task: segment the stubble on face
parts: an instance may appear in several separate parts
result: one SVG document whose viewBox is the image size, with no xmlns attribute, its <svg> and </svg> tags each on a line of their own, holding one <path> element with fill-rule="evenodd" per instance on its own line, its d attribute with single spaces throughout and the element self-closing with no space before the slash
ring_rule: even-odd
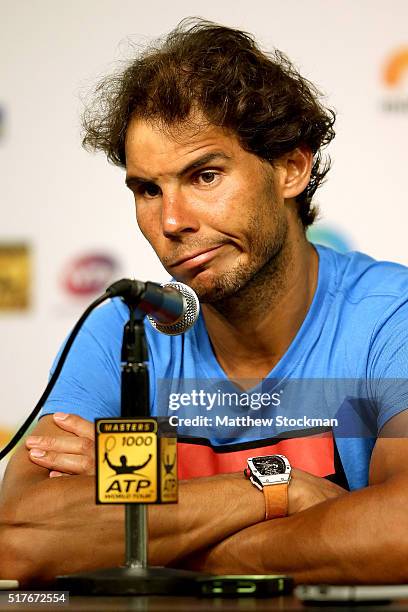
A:
<svg viewBox="0 0 408 612">
<path fill-rule="evenodd" d="M 235 265 L 214 278 L 210 287 L 200 281 L 199 275 L 192 284 L 202 303 L 209 304 L 222 314 L 232 314 L 246 316 L 246 312 L 252 312 L 261 308 L 263 304 L 269 309 L 281 293 L 290 265 L 291 259 L 289 241 L 289 223 L 283 207 L 278 207 L 272 170 L 263 168 L 264 176 L 264 184 L 258 195 L 259 208 L 263 208 L 252 215 L 248 220 L 248 234 L 251 238 L 248 242 L 248 249 L 251 255 L 247 264 L 241 263 L 238 256 Z M 267 226 L 273 228 L 270 234 L 265 234 L 265 217 L 268 213 L 272 217 Z"/>
</svg>

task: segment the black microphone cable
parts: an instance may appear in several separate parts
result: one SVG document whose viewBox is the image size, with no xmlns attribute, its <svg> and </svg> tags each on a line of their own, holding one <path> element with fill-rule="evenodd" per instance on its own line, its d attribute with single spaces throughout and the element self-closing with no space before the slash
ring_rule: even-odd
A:
<svg viewBox="0 0 408 612">
<path fill-rule="evenodd" d="M 59 376 L 67 356 L 78 333 L 84 322 L 91 312 L 104 301 L 112 297 L 108 289 L 104 294 L 100 296 L 89 305 L 77 322 L 69 336 L 52 375 L 43 393 L 35 407 L 29 416 L 12 438 L 0 452 L 0 461 L 14 448 L 26 432 L 40 411 L 45 402 L 48 398 Z"/>
<path fill-rule="evenodd" d="M 14 448 L 26 432 L 38 414 L 51 393 L 60 374 L 68 354 L 77 335 L 83 324 L 89 315 L 95 308 L 108 299 L 114 297 L 121 296 L 127 304 L 134 307 L 143 292 L 145 287 L 145 283 L 126 279 L 121 279 L 108 287 L 106 291 L 89 305 L 78 320 L 69 336 L 58 361 L 54 371 L 44 391 L 35 407 L 29 416 L 12 438 L 0 452 L 0 462 Z"/>
</svg>

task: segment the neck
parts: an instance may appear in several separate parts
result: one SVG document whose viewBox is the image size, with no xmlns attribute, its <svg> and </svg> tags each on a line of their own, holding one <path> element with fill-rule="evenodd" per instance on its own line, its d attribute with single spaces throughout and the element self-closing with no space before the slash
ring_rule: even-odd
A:
<svg viewBox="0 0 408 612">
<path fill-rule="evenodd" d="M 287 240 L 278 257 L 264 267 L 253 280 L 233 296 L 215 303 L 203 305 L 203 314 L 208 332 L 217 359 L 229 378 L 246 378 L 254 381 L 265 377 L 283 356 L 299 329 L 312 302 L 317 283 L 318 271 L 318 257 L 315 250 L 302 234 L 297 240 Z"/>
</svg>

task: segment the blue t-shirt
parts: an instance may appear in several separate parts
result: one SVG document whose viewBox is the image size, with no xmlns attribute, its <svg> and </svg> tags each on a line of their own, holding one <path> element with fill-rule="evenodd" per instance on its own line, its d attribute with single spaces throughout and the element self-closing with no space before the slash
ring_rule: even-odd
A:
<svg viewBox="0 0 408 612">
<path fill-rule="evenodd" d="M 286 454 L 294 466 L 334 479 L 341 473 L 345 474 L 350 489 L 367 486 L 369 462 L 377 433 L 390 418 L 408 407 L 408 269 L 398 264 L 376 261 L 361 253 L 340 254 L 326 247 L 318 246 L 319 270 L 317 289 L 307 315 L 287 351 L 266 378 L 242 389 L 231 383 L 217 361 L 201 315 L 191 330 L 180 336 L 168 336 L 158 333 L 146 322 L 145 327 L 149 353 L 150 390 L 150 409 L 153 416 L 169 415 L 178 426 L 181 478 L 242 469 L 248 456 L 277 453 Z M 72 348 L 58 380 L 42 411 L 43 415 L 58 411 L 75 413 L 89 420 L 120 416 L 120 362 L 123 328 L 128 318 L 128 309 L 120 299 L 113 299 L 93 312 L 85 323 Z"/>
</svg>

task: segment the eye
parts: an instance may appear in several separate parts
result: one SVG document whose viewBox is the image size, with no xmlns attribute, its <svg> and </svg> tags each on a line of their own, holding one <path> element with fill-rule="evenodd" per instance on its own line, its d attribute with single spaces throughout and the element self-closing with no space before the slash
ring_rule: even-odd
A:
<svg viewBox="0 0 408 612">
<path fill-rule="evenodd" d="M 217 181 L 220 175 L 216 171 L 210 170 L 206 170 L 201 172 L 196 176 L 196 181 L 201 184 L 210 185 Z"/>
<path fill-rule="evenodd" d="M 210 184 L 215 181 L 216 176 L 217 176 L 215 172 L 211 171 L 205 171 L 200 174 L 200 179 L 206 184 Z"/>
<path fill-rule="evenodd" d="M 141 196 L 144 196 L 150 198 L 154 198 L 158 196 L 161 192 L 160 187 L 156 185 L 153 183 L 147 183 L 147 182 L 140 185 L 138 191 Z"/>
</svg>

